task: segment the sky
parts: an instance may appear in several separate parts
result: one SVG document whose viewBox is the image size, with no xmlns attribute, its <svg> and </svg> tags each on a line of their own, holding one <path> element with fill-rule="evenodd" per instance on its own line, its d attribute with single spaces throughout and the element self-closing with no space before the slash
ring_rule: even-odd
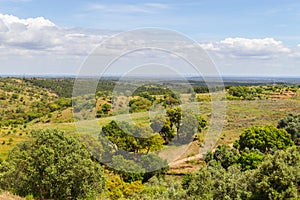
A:
<svg viewBox="0 0 300 200">
<path fill-rule="evenodd" d="M 200 47 L 206 51 L 222 76 L 287 76 L 300 77 L 300 2 L 296 0 L 211 0 L 179 1 L 175 0 L 157 1 L 109 0 L 111 1 L 83 0 L 62 1 L 58 0 L 0 0 L 0 74 L 31 75 L 38 74 L 77 75 L 91 53 L 104 41 L 108 40 L 114 35 L 122 32 L 145 27 L 155 27 L 175 31 L 198 42 Z M 119 63 L 111 73 L 117 72 L 123 65 Z M 167 40 L 166 35 L 162 34 L 161 38 Z M 140 55 L 135 55 L 134 59 L 145 60 L 137 57 Z M 108 54 L 113 50 L 107 48 Z M 119 41 L 122 45 L 125 41 Z M 177 45 L 176 42 L 169 45 Z M 117 44 L 112 48 L 118 48 Z M 187 74 L 193 73 L 187 70 Z M 144 40 L 150 39 L 145 36 Z"/>
</svg>

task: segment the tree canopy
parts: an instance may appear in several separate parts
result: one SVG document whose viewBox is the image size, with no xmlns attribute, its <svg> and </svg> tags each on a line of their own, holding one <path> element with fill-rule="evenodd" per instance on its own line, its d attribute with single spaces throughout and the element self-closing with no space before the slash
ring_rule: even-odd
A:
<svg viewBox="0 0 300 200">
<path fill-rule="evenodd" d="M 263 153 L 267 152 L 273 149 L 285 149 L 288 147 L 293 145 L 293 142 L 289 133 L 282 129 L 279 129 L 273 126 L 269 125 L 265 126 L 256 126 L 249 128 L 245 129 L 238 140 L 236 141 L 235 145 L 238 146 L 239 150 L 243 150 L 246 148 L 252 149 L 257 149 Z"/>
<path fill-rule="evenodd" d="M 19 195 L 24 196 L 31 194 L 35 197 L 45 199 L 81 199 L 93 196 L 102 192 L 104 188 L 105 183 L 102 167 L 91 158 L 91 154 L 82 146 L 78 140 L 73 137 L 65 135 L 63 132 L 56 130 L 41 130 L 32 132 L 32 140 L 21 143 L 14 148 L 10 153 L 7 161 L 3 162 L 0 169 L 0 182 L 1 188 L 11 191 Z"/>
<path fill-rule="evenodd" d="M 110 123 L 102 127 L 102 131 L 101 135 L 105 136 L 109 140 L 111 141 L 114 146 L 116 151 L 122 150 L 135 153 L 142 153 L 140 152 L 148 153 L 151 151 L 155 151 L 161 149 L 163 145 L 164 141 L 162 137 L 158 133 L 154 134 L 150 128 L 141 127 L 132 125 L 126 122 L 121 122 L 111 121 Z"/>
</svg>

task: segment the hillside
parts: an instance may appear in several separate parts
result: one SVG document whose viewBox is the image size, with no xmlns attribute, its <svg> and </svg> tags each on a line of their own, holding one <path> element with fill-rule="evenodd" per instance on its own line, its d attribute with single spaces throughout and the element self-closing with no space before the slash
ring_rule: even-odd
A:
<svg viewBox="0 0 300 200">
<path fill-rule="evenodd" d="M 22 141 L 31 130 L 42 128 L 58 128 L 66 131 L 72 134 L 76 134 L 76 129 L 73 123 L 73 112 L 71 106 L 71 99 L 59 96 L 62 87 L 54 87 L 63 82 L 66 86 L 65 90 L 66 94 L 70 94 L 72 80 L 68 79 L 64 80 L 58 79 L 30 79 L 8 78 L 0 78 L 0 114 L 1 112 L 0 121 L 1 132 L 0 139 L 0 157 L 4 160 L 9 149 L 14 146 L 17 142 Z M 256 125 L 276 124 L 278 120 L 289 113 L 300 113 L 300 90 L 293 86 L 280 85 L 274 86 L 237 86 L 229 89 L 226 105 L 226 120 L 225 125 L 219 139 L 218 144 L 230 144 L 237 139 L 244 128 Z M 101 110 L 103 105 L 108 104 L 112 104 L 112 97 L 104 92 L 97 92 L 97 101 L 91 101 L 91 109 L 84 109 L 76 115 L 80 121 L 81 127 L 86 127 L 84 133 L 100 133 L 101 127 L 112 121 L 116 115 L 120 119 L 126 120 L 130 116 L 136 123 L 148 126 L 150 119 L 146 110 L 139 110 L 131 115 L 121 114 L 132 98 L 138 101 L 138 95 L 131 98 L 122 95 L 114 99 L 114 110 L 109 110 L 107 114 L 103 113 L 97 118 L 94 117 L 97 110 Z M 210 119 L 210 96 L 207 94 L 197 94 L 195 98 L 197 99 L 200 112 L 205 118 Z M 84 106 L 90 97 L 76 97 L 80 105 Z M 183 104 L 190 98 L 190 94 L 180 94 Z M 157 103 L 161 102 L 163 98 L 161 95 L 155 95 Z M 99 85 L 112 85 L 113 81 L 103 82 Z M 243 100 L 243 95 L 253 100 Z M 195 149 L 189 154 L 196 154 Z M 92 120 L 82 120 L 89 117 Z M 92 108 L 94 103 L 96 107 Z"/>
<path fill-rule="evenodd" d="M 99 199 L 134 199 L 138 196 L 148 195 L 159 187 L 173 197 L 171 191 L 173 179 L 182 198 L 187 196 L 185 183 L 194 188 L 189 172 L 196 176 L 199 170 L 210 170 L 206 165 L 210 165 L 209 158 L 212 163 L 217 161 L 226 167 L 237 164 L 242 167 L 249 167 L 256 170 L 257 166 L 269 152 L 261 152 L 238 149 L 232 144 L 237 142 L 247 129 L 272 130 L 279 133 L 288 134 L 284 131 L 276 128 L 278 121 L 292 113 L 300 114 L 300 88 L 296 85 L 274 85 L 226 86 L 226 95 L 219 99 L 222 104 L 226 105 L 226 110 L 223 129 L 210 153 L 211 157 L 205 157 L 198 152 L 209 136 L 208 132 L 212 117 L 211 96 L 203 86 L 194 86 L 198 93 L 173 93 L 163 87 L 159 87 L 155 85 L 142 87 L 151 90 L 147 91 L 140 90 L 131 96 L 123 93 L 113 96 L 109 89 L 114 83 L 110 81 L 101 83 L 103 90 L 99 90 L 95 95 L 89 94 L 80 95 L 73 98 L 73 108 L 72 106 L 70 80 L 52 79 L 36 79 L 0 78 L 0 163 L 7 158 L 9 153 L 18 143 L 25 142 L 30 146 L 34 133 L 38 130 L 42 137 L 48 131 L 62 131 L 70 138 L 65 141 L 78 141 L 78 148 L 89 150 L 86 155 L 95 165 L 103 167 L 106 176 L 111 177 L 106 180 L 107 187 Z M 57 144 L 63 141 L 55 139 L 51 150 L 44 152 L 45 146 L 49 145 L 48 140 L 37 150 L 43 152 L 41 158 L 49 158 L 47 154 L 56 151 L 63 154 L 69 147 L 62 151 L 63 146 Z M 129 173 L 117 168 L 135 170 L 147 170 L 161 165 L 162 167 L 150 173 Z M 4 199 L 23 199 L 4 191 L 0 196 Z M 156 132 L 153 125 L 156 119 L 158 123 L 163 123 L 163 132 Z M 233 172 L 220 168 L 214 168 L 225 176 Z M 8 191 L 6 180 L 0 178 L 1 188 Z M 285 149 L 293 144 L 291 138 L 287 137 Z M 30 154 L 34 158 L 26 161 L 40 162 L 36 154 Z M 185 127 L 184 131 L 177 130 L 176 122 L 179 126 Z M 63 90 L 59 85 L 60 81 L 67 85 Z M 13 187 L 15 178 L 13 173 L 10 182 Z M 236 173 L 242 173 L 243 177 L 248 174 L 238 170 Z M 27 173 L 27 167 L 18 169 Z M 219 95 L 221 91 L 217 90 L 213 93 Z M 165 161 L 169 161 L 169 169 L 164 168 L 168 165 Z M 123 155 L 123 148 L 129 152 Z M 134 163 L 140 159 L 143 164 Z M 17 153 L 10 158 L 20 155 L 26 155 Z M 12 170 L 20 165 L 12 162 L 15 166 Z M 165 178 L 160 180 L 160 172 Z M 253 158 L 258 164 L 251 163 Z M 109 139 L 114 145 L 103 139 Z M 52 165 L 52 169 L 61 165 Z M 199 113 L 192 113 L 197 108 Z M 35 135 L 36 142 L 40 135 Z M 130 134 L 141 134 L 135 137 Z M 161 112 L 162 107 L 167 113 Z M 126 123 L 132 120 L 134 124 Z M 294 151 L 290 149 L 285 154 Z M 70 158 L 67 162 L 74 162 Z M 49 173 L 50 168 L 44 172 Z M 117 125 L 115 121 L 122 123 Z M 184 140 L 178 140 L 179 136 Z M 182 108 L 187 108 L 185 112 Z M 213 181 L 222 181 L 218 179 Z"/>
</svg>

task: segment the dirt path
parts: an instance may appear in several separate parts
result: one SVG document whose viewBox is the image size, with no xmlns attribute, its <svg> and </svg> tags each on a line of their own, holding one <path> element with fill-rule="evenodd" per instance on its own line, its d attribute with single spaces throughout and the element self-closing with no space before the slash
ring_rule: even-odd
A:
<svg viewBox="0 0 300 200">
<path fill-rule="evenodd" d="M 189 157 L 174 161 L 170 163 L 169 164 L 170 167 L 184 163 L 186 163 L 186 162 L 198 159 L 201 160 L 199 159 L 204 159 L 204 156 L 201 154 L 197 154 L 197 155 Z"/>
<path fill-rule="evenodd" d="M 170 168 L 171 167 L 174 166 L 177 166 L 181 164 L 185 163 L 189 161 L 198 160 L 204 160 L 204 154 L 200 154 L 199 152 L 199 154 L 192 156 L 187 157 L 182 159 L 176 160 L 172 162 L 169 163 Z M 229 144 L 227 144 L 231 147 L 233 147 L 233 143 Z M 214 152 L 215 150 L 215 148 L 211 150 Z"/>
</svg>

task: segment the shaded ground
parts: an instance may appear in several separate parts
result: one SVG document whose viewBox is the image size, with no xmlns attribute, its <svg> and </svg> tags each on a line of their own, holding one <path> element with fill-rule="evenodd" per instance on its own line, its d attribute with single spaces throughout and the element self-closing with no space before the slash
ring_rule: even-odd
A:
<svg viewBox="0 0 300 200">
<path fill-rule="evenodd" d="M 18 196 L 12 195 L 11 193 L 7 192 L 2 192 L 0 195 L 0 200 L 24 200 L 27 198 L 22 198 Z"/>
</svg>

